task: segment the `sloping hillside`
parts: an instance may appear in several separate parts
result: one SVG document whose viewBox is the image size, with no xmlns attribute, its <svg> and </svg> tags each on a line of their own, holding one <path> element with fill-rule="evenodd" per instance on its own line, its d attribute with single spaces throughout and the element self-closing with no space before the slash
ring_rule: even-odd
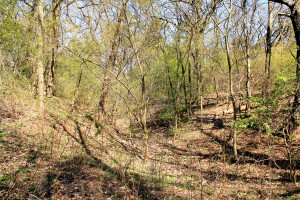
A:
<svg viewBox="0 0 300 200">
<path fill-rule="evenodd" d="M 147 163 L 143 162 L 144 141 L 140 133 L 132 131 L 126 120 L 119 119 L 117 125 L 110 125 L 98 130 L 88 111 L 83 108 L 71 109 L 69 104 L 57 98 L 48 101 L 46 116 L 46 120 L 42 122 L 37 119 L 37 114 L 32 105 L 15 101 L 13 105 L 7 100 L 3 101 L 1 109 L 0 147 L 1 155 L 0 194 L 2 199 L 15 199 L 24 198 L 29 199 L 42 198 L 65 199 L 232 199 L 298 199 L 300 191 L 299 187 L 288 179 L 289 165 L 285 155 L 285 149 L 283 140 L 274 141 L 274 139 L 256 131 L 242 131 L 238 133 L 238 161 L 232 158 L 232 143 L 228 140 L 231 129 L 229 127 L 230 115 L 222 117 L 222 111 L 228 106 L 224 103 L 205 107 L 201 115 L 196 109 L 194 118 L 184 124 L 178 129 L 175 139 L 173 133 L 167 128 L 154 123 L 149 128 L 149 159 Z"/>
</svg>

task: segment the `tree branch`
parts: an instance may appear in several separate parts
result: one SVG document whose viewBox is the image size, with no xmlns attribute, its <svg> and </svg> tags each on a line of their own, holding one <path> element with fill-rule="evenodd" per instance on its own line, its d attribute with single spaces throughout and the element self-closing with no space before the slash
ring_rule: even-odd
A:
<svg viewBox="0 0 300 200">
<path fill-rule="evenodd" d="M 289 17 L 290 19 L 291 15 L 287 13 L 278 13 L 278 17 L 279 16 Z"/>
<path fill-rule="evenodd" d="M 286 0 L 268 0 L 275 3 L 279 3 L 285 5 L 289 7 L 292 7 L 294 5 L 294 1 L 290 2 L 289 2 Z"/>
</svg>

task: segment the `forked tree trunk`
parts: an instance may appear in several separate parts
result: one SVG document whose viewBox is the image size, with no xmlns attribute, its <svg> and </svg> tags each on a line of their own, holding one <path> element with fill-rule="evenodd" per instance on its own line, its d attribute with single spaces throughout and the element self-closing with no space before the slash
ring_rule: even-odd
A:
<svg viewBox="0 0 300 200">
<path fill-rule="evenodd" d="M 106 110 L 108 97 L 109 93 L 109 89 L 111 84 L 111 74 L 110 74 L 113 69 L 115 65 L 121 40 L 121 32 L 123 24 L 124 19 L 124 15 L 126 4 L 127 3 L 123 3 L 118 18 L 115 31 L 114 30 L 114 35 L 112 39 L 111 50 L 110 54 L 105 67 L 105 74 L 103 83 L 99 102 L 98 107 L 98 121 L 102 121 L 106 119 L 107 110 L 106 112 Z"/>
</svg>

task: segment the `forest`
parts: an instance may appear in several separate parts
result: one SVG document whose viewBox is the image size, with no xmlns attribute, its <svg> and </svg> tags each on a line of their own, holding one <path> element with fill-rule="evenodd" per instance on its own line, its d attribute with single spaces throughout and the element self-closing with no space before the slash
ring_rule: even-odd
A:
<svg viewBox="0 0 300 200">
<path fill-rule="evenodd" d="M 300 0 L 0 0 L 0 155 L 0 199 L 231 199 L 300 199 Z"/>
</svg>

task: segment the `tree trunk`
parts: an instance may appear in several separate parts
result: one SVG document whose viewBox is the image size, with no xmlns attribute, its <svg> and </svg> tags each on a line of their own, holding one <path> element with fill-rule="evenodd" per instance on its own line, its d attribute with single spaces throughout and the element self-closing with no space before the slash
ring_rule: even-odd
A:
<svg viewBox="0 0 300 200">
<path fill-rule="evenodd" d="M 113 38 L 112 37 L 111 51 L 107 62 L 105 68 L 105 74 L 102 89 L 98 106 L 98 121 L 105 120 L 106 118 L 107 111 L 106 111 L 108 96 L 109 92 L 109 88 L 111 84 L 111 76 L 110 71 L 112 71 L 115 65 L 118 53 L 118 49 L 120 45 L 121 39 L 121 31 L 124 19 L 124 12 L 126 4 L 124 2 L 120 11 L 117 22 L 116 27 Z"/>
<path fill-rule="evenodd" d="M 53 90 L 54 84 L 54 72 L 56 63 L 57 51 L 59 43 L 58 38 L 58 21 L 56 21 L 60 18 L 59 15 L 59 9 L 60 3 L 63 1 L 56 2 L 56 0 L 53 0 L 52 3 L 52 39 L 51 44 L 52 42 L 51 55 L 51 61 L 49 66 L 47 70 L 46 71 L 46 93 L 48 97 L 52 97 L 54 94 Z"/>
<path fill-rule="evenodd" d="M 296 130 L 299 125 L 297 121 L 296 114 L 298 108 L 300 104 L 299 102 L 300 92 L 300 1 L 298 0 L 294 1 L 278 0 L 268 0 L 270 1 L 283 4 L 289 7 L 291 15 L 289 16 L 292 22 L 293 27 L 296 41 L 297 48 L 296 61 L 297 62 L 296 67 L 296 77 L 295 84 L 294 99 L 291 110 L 290 116 L 288 119 L 287 126 L 288 132 L 289 133 L 285 134 L 286 148 L 288 155 L 288 156 L 290 163 L 290 177 L 295 183 L 296 181 L 296 176 L 295 157 L 294 157 L 292 152 L 290 152 L 290 147 L 292 146 L 290 137 L 292 133 Z"/>
<path fill-rule="evenodd" d="M 296 79 L 295 88 L 294 101 L 292 106 L 291 121 L 292 125 L 291 130 L 292 131 L 296 128 L 297 124 L 296 115 L 297 108 L 299 107 L 300 87 L 300 1 L 295 1 L 294 5 L 291 8 L 291 14 L 292 12 L 291 18 L 294 30 L 296 41 L 297 47 L 296 62 L 297 60 L 296 69 Z"/>
<path fill-rule="evenodd" d="M 263 93 L 264 95 L 268 95 L 269 84 L 270 78 L 270 71 L 271 61 L 272 47 L 271 38 L 273 29 L 272 25 L 273 21 L 273 13 L 272 15 L 273 5 L 272 7 L 270 0 L 268 3 L 268 25 L 266 39 L 266 52 L 265 69 L 265 83 L 263 86 Z"/>
<path fill-rule="evenodd" d="M 245 48 L 246 66 L 246 70 L 247 74 L 246 77 L 246 82 L 247 108 L 246 113 L 249 114 L 251 105 L 250 106 L 251 90 L 251 68 L 250 49 L 250 37 L 249 30 L 247 24 L 247 7 L 246 9 L 247 0 L 244 0 L 243 4 L 244 16 L 244 30 L 245 44 Z M 252 14 L 254 15 L 254 10 Z"/>
<path fill-rule="evenodd" d="M 247 79 L 246 84 L 247 94 L 247 98 L 249 102 L 251 97 L 252 96 L 251 91 L 251 62 L 249 52 L 249 43 L 247 42 L 246 52 L 247 68 Z"/>
<path fill-rule="evenodd" d="M 202 82 L 201 69 L 201 65 L 199 59 L 199 48 L 196 48 L 194 56 L 194 63 L 196 71 L 196 75 L 197 81 L 196 80 L 197 94 L 197 101 L 196 99 L 197 105 L 199 105 L 202 92 L 201 94 L 201 90 Z"/>
<path fill-rule="evenodd" d="M 178 48 L 179 52 L 179 64 L 181 67 L 181 73 L 182 79 L 182 83 L 181 83 L 183 87 L 184 93 L 185 105 L 187 109 L 188 107 L 188 96 L 187 92 L 186 79 L 186 68 L 183 62 L 183 58 L 182 53 L 180 49 L 180 47 Z"/>
<path fill-rule="evenodd" d="M 192 72 L 190 59 L 191 55 L 191 48 L 194 32 L 193 27 L 190 31 L 190 35 L 188 43 L 187 55 L 187 59 L 188 75 L 188 80 L 187 103 L 187 110 L 188 116 L 191 116 L 192 114 Z"/>
<path fill-rule="evenodd" d="M 234 115 L 234 123 L 236 122 L 237 116 L 236 118 L 237 113 L 236 104 L 233 89 L 232 70 L 232 66 L 230 54 L 229 41 L 229 27 L 231 19 L 232 12 L 233 0 L 230 0 L 230 7 L 228 11 L 229 13 L 227 24 L 225 39 L 226 50 L 226 54 L 229 71 L 229 85 L 230 95 L 230 99 L 232 103 Z M 232 134 L 233 140 L 233 150 L 234 157 L 236 160 L 238 156 L 237 151 L 236 136 L 236 132 L 237 131 L 233 130 L 233 136 Z"/>
<path fill-rule="evenodd" d="M 193 97 L 192 90 L 193 92 L 192 87 L 192 72 L 190 60 L 190 54 L 189 52 L 188 54 L 187 60 L 188 66 L 188 80 L 189 92 L 188 105 L 187 110 L 188 108 L 188 115 L 191 116 L 192 114 L 192 95 Z M 190 52 L 190 50 L 188 51 Z"/>
<path fill-rule="evenodd" d="M 193 55 L 194 65 L 194 67 L 196 71 L 196 86 L 197 94 L 196 102 L 199 107 L 200 100 L 202 97 L 202 66 L 200 54 L 200 49 L 199 47 L 200 43 L 202 47 L 203 43 L 203 33 L 201 30 L 198 34 L 198 32 L 196 28 L 197 35 L 195 36 L 196 40 L 197 47 L 196 45 L 195 51 Z"/>
<path fill-rule="evenodd" d="M 296 116 L 296 111 L 300 104 L 299 102 L 300 92 L 300 1 L 291 1 L 291 2 L 284 0 L 269 0 L 269 1 L 282 4 L 287 6 L 290 10 L 291 11 L 289 16 L 292 22 L 293 27 L 296 41 L 297 48 L 296 63 L 297 61 L 296 68 L 296 76 L 295 85 L 294 100 L 293 102 L 290 116 L 289 121 L 288 129 L 289 133 L 296 129 L 297 125 L 298 127 Z"/>
<path fill-rule="evenodd" d="M 44 29 L 43 12 L 43 0 L 38 0 L 37 3 L 37 13 L 39 24 L 39 26 L 37 32 L 37 64 L 36 62 L 37 67 L 38 89 L 39 107 L 38 111 L 40 119 L 44 119 L 44 79 L 43 56 L 43 33 Z"/>
<path fill-rule="evenodd" d="M 213 77 L 214 83 L 214 90 L 216 94 L 217 102 L 218 104 L 219 98 L 218 85 L 218 80 L 217 82 L 216 76 Z"/>
<path fill-rule="evenodd" d="M 124 15 L 125 19 L 127 23 L 127 27 L 129 35 L 129 41 L 134 52 L 137 62 L 140 71 L 141 85 L 141 95 L 142 93 L 141 100 L 141 104 L 138 106 L 140 107 L 139 114 L 140 118 L 139 116 L 142 125 L 143 131 L 144 143 L 145 147 L 144 152 L 144 163 L 147 163 L 148 159 L 148 154 L 149 156 L 148 150 L 149 152 L 148 143 L 148 138 L 149 138 L 147 126 L 147 110 L 146 91 L 146 82 L 145 78 L 146 74 L 143 67 L 140 59 L 139 52 L 135 44 L 135 39 L 132 33 L 131 34 L 130 26 L 128 20 L 126 11 L 125 10 Z"/>
<path fill-rule="evenodd" d="M 142 110 L 143 108 L 142 115 L 142 119 L 141 119 L 143 127 L 144 142 L 145 146 L 144 155 L 144 163 L 146 163 L 148 162 L 149 152 L 148 154 L 149 149 L 148 140 L 149 137 L 147 127 L 147 111 L 146 98 L 145 94 L 146 90 L 145 76 L 143 72 L 144 71 L 141 71 L 142 75 L 142 87 L 141 85 L 142 93 Z M 138 62 L 141 68 L 141 66 L 140 60 L 137 54 Z"/>
</svg>

